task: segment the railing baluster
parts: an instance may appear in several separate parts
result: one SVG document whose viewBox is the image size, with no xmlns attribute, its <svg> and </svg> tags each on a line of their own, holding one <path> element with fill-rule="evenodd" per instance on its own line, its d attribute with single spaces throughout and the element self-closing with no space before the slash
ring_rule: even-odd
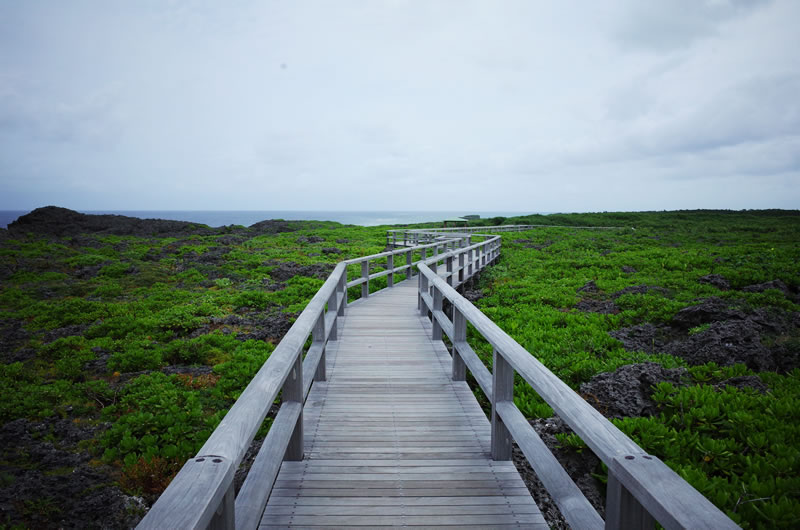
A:
<svg viewBox="0 0 800 530">
<path fill-rule="evenodd" d="M 513 401 L 514 369 L 495 348 L 493 354 L 493 395 L 490 396 L 492 405 L 491 422 L 491 450 L 493 460 L 510 460 L 512 451 L 512 438 L 507 428 L 503 423 L 496 410 L 497 403 L 501 401 Z"/>
<path fill-rule="evenodd" d="M 394 271 L 393 273 L 394 265 L 394 256 L 390 254 L 387 258 L 387 270 L 390 271 L 387 277 L 387 287 L 394 287 Z"/>
<path fill-rule="evenodd" d="M 410 280 L 413 276 L 413 250 L 409 250 L 405 253 L 406 255 L 407 275 L 407 279 Z"/>
<path fill-rule="evenodd" d="M 369 260 L 361 262 L 361 276 L 364 281 L 361 285 L 361 297 L 366 299 L 369 295 Z"/>
<path fill-rule="evenodd" d="M 453 262 L 454 260 L 452 255 L 448 255 L 445 259 L 445 263 L 446 267 L 447 277 L 446 281 L 451 287 L 454 286 L 453 269 Z"/>
<path fill-rule="evenodd" d="M 654 528 L 655 520 L 622 484 L 609 469 L 607 487 L 605 528 L 616 530 L 649 530 Z"/>
<path fill-rule="evenodd" d="M 323 349 L 315 372 L 314 379 L 316 381 L 326 381 L 326 363 L 325 340 L 325 312 L 323 311 L 319 316 L 312 332 L 312 344 L 323 344 Z M 334 335 L 336 328 L 335 323 L 331 330 L 331 335 Z"/>
<path fill-rule="evenodd" d="M 465 263 L 465 252 L 461 252 L 458 256 L 458 266 L 459 270 L 458 275 L 458 285 L 462 284 L 465 280 L 465 273 L 464 269 Z"/>
<path fill-rule="evenodd" d="M 293 401 L 303 403 L 304 396 L 302 362 L 302 351 L 298 351 L 294 364 L 284 383 L 282 390 L 282 401 L 287 402 Z M 302 461 L 304 444 L 303 435 L 303 413 L 301 412 L 296 423 L 285 454 L 284 460 L 291 461 Z"/>
<path fill-rule="evenodd" d="M 442 340 L 442 330 L 441 325 L 435 315 L 435 311 L 442 311 L 443 299 L 441 290 L 433 286 L 433 306 L 431 319 L 432 325 L 432 340 Z"/>
<path fill-rule="evenodd" d="M 466 341 L 466 319 L 460 310 L 453 305 L 453 322 L 452 353 L 452 377 L 454 381 L 465 381 L 466 377 L 466 365 L 455 347 L 456 343 Z"/>
<path fill-rule="evenodd" d="M 208 530 L 234 530 L 235 526 L 235 484 L 232 482 L 221 501 L 219 506 L 208 526 Z"/>
<path fill-rule="evenodd" d="M 342 295 L 342 299 L 337 312 L 338 316 L 343 316 L 347 305 L 347 299 L 348 295 L 347 288 L 347 273 L 346 268 L 343 274 L 339 280 L 336 287 L 336 291 Z"/>
</svg>

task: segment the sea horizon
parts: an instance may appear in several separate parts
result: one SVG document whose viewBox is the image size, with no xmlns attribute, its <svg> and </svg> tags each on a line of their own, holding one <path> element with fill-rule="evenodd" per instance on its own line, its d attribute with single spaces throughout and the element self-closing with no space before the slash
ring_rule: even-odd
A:
<svg viewBox="0 0 800 530">
<path fill-rule="evenodd" d="M 234 225 L 248 226 L 269 219 L 331 221 L 347 224 L 365 226 L 392 225 L 442 221 L 446 219 L 468 215 L 478 215 L 482 218 L 519 216 L 545 212 L 483 211 L 462 210 L 414 211 L 362 211 L 308 210 L 75 210 L 87 214 L 103 214 L 120 215 L 145 219 L 162 219 L 193 222 L 215 227 Z M 0 210 L 0 228 L 5 228 L 20 217 L 33 210 Z"/>
</svg>

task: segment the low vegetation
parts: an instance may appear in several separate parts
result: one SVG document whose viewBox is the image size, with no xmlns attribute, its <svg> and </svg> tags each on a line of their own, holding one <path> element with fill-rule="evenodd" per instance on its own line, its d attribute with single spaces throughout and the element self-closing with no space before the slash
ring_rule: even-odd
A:
<svg viewBox="0 0 800 530">
<path fill-rule="evenodd" d="M 95 499 L 96 491 L 115 492 L 124 500 L 105 509 L 140 513 L 160 493 L 183 462 L 195 453 L 338 261 L 383 251 L 386 227 L 369 228 L 317 222 L 298 222 L 276 231 L 237 228 L 151 235 L 4 233 L 0 243 L 0 383 L 5 390 L 0 410 L 5 448 L 0 463 L 0 488 L 11 509 L 3 512 L 0 524 L 45 527 L 70 526 L 93 512 L 71 496 L 41 492 L 69 476 L 80 477 L 80 496 Z M 794 527 L 800 522 L 800 463 L 798 291 L 800 284 L 800 216 L 795 212 L 670 212 L 666 213 L 553 215 L 478 221 L 491 226 L 505 222 L 556 225 L 503 235 L 502 259 L 480 278 L 478 307 L 577 391 L 594 377 L 632 363 L 653 362 L 670 369 L 686 369 L 680 384 L 660 383 L 650 390 L 656 413 L 642 417 L 618 416 L 613 420 L 647 450 L 659 456 L 745 528 Z M 680 350 L 700 351 L 705 339 L 723 333 L 722 324 L 736 319 L 676 322 L 676 314 L 710 299 L 740 320 L 775 323 L 758 327 L 758 351 L 770 356 L 772 370 L 748 357 L 701 362 Z M 514 398 L 528 418 L 548 418 L 553 410 L 520 380 Z M 579 437 L 564 432 L 558 439 L 576 452 L 584 449 Z M 644 329 L 652 330 L 650 348 L 629 339 Z M 490 366 L 491 350 L 472 335 L 472 344 Z M 582 230 L 573 226 L 623 226 L 613 230 Z M 116 519 L 98 522 L 99 527 L 122 524 Z M 384 278 L 371 283 L 371 291 L 385 286 Z M 38 489 L 23 487 L 35 478 Z M 351 279 L 361 273 L 351 266 Z"/>
</svg>

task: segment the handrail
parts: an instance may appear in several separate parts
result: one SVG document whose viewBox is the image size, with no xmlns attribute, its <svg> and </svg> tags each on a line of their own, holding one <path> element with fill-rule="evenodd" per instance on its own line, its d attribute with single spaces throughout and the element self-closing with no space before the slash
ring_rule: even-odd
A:
<svg viewBox="0 0 800 530">
<path fill-rule="evenodd" d="M 186 463 L 140 523 L 138 528 L 256 528 L 283 460 L 303 460 L 303 404 L 314 381 L 325 381 L 325 348 L 329 340 L 337 340 L 337 319 L 345 314 L 349 288 L 361 284 L 361 297 L 369 296 L 369 281 L 386 275 L 389 288 L 398 272 L 412 278 L 415 266 L 419 271 L 419 311 L 431 315 L 433 340 L 448 336 L 453 346 L 453 380 L 465 380 L 467 367 L 492 402 L 492 454 L 495 459 L 510 459 L 511 438 L 515 439 L 570 523 L 577 528 L 601 527 L 603 522 L 513 403 L 514 370 L 520 374 L 588 444 L 609 467 L 606 528 L 631 528 L 649 524 L 651 515 L 668 528 L 694 527 L 735 528 L 733 522 L 659 460 L 650 456 L 611 424 L 463 297 L 453 289 L 499 258 L 501 236 L 462 231 L 431 243 L 341 261 L 335 268 L 198 453 Z M 284 401 L 238 495 L 234 496 L 233 475 L 280 390 Z M 467 321 L 495 348 L 494 374 L 489 372 L 466 341 Z M 361 278 L 347 282 L 347 266 L 361 264 Z M 370 262 L 386 258 L 386 270 L 370 273 Z M 445 298 L 452 304 L 452 321 L 442 308 Z M 402 253 L 407 263 L 395 268 L 393 259 Z M 440 238 L 442 234 L 418 232 L 426 237 Z M 312 341 L 303 359 L 304 346 L 310 336 Z M 441 277 L 438 272 L 440 262 L 446 267 Z M 472 244 L 472 235 L 485 238 Z M 418 251 L 421 260 L 412 260 Z"/>
<path fill-rule="evenodd" d="M 349 265 L 362 264 L 362 278 L 355 281 L 362 285 L 362 297 L 369 296 L 369 280 L 388 275 L 388 285 L 392 287 L 395 273 L 405 273 L 411 278 L 415 264 L 428 259 L 426 252 L 432 249 L 435 261 L 447 261 L 452 249 L 463 247 L 470 237 L 455 236 L 434 243 L 346 260 L 337 265 L 194 458 L 186 463 L 136 528 L 255 528 L 258 524 L 282 460 L 303 460 L 303 404 L 315 380 L 325 380 L 325 350 L 328 340 L 337 340 L 337 319 L 345 313 L 348 295 L 347 269 Z M 258 471 L 249 474 L 238 495 L 234 497 L 234 474 L 277 395 L 282 391 L 283 403 L 251 468 Z M 388 271 L 369 273 L 369 262 L 387 258 Z M 394 268 L 393 257 L 400 254 L 406 254 L 406 264 Z M 304 346 L 310 335 L 313 340 L 303 359 Z M 414 252 L 420 252 L 422 260 L 413 261 Z"/>
<path fill-rule="evenodd" d="M 724 513 L 656 457 L 649 455 L 506 333 L 430 268 L 431 261 L 418 264 L 420 313 L 430 314 L 433 340 L 440 340 L 444 331 L 452 345 L 453 379 L 464 380 L 467 366 L 492 404 L 492 455 L 495 460 L 510 460 L 512 440 L 515 440 L 559 507 L 567 522 L 575 528 L 653 528 L 653 518 L 666 528 L 739 528 Z M 584 441 L 609 468 L 605 524 L 514 404 L 513 391 L 515 371 L 527 382 Z M 467 322 L 493 347 L 493 374 L 489 372 L 466 341 Z M 452 305 L 452 321 L 442 310 L 444 298 Z"/>
</svg>

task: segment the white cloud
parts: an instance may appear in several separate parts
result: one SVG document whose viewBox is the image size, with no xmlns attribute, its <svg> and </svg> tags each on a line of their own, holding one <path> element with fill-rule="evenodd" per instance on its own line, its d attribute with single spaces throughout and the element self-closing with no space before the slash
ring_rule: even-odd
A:
<svg viewBox="0 0 800 530">
<path fill-rule="evenodd" d="M 1 208 L 27 208 L 55 202 L 88 209 L 128 208 L 309 209 L 439 209 L 443 202 L 481 210 L 658 209 L 696 206 L 731 207 L 798 207 L 800 193 L 784 185 L 798 176 L 800 37 L 792 21 L 800 19 L 800 5 L 790 0 L 767 2 L 710 1 L 645 4 L 629 0 L 600 4 L 560 5 L 511 0 L 502 2 L 314 1 L 288 2 L 237 2 L 236 7 L 180 1 L 115 4 L 103 2 L 2 4 L 0 8 L 0 178 L 5 190 Z"/>
</svg>

